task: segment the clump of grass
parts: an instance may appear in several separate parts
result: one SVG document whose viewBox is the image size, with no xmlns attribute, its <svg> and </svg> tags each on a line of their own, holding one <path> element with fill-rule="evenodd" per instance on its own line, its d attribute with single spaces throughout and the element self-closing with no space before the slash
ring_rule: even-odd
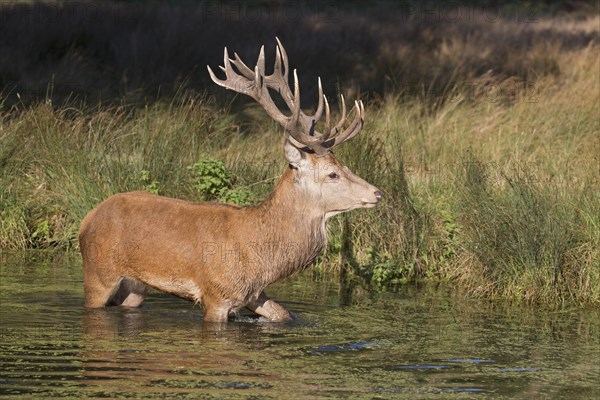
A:
<svg viewBox="0 0 600 400">
<path fill-rule="evenodd" d="M 585 217 L 580 211 L 591 199 L 587 188 L 581 192 L 569 193 L 552 186 L 542 185 L 525 172 L 502 176 L 501 186 L 491 184 L 489 172 L 483 163 L 475 159 L 470 159 L 458 184 L 460 222 L 465 249 L 474 260 L 465 264 L 464 274 L 475 274 L 466 280 L 473 290 L 487 296 L 503 295 L 532 302 L 547 298 L 553 303 L 565 303 L 585 300 L 585 294 L 571 289 L 581 286 L 582 281 L 591 274 L 593 268 L 597 268 L 588 251 L 580 251 L 588 247 L 588 233 L 585 228 Z"/>
</svg>

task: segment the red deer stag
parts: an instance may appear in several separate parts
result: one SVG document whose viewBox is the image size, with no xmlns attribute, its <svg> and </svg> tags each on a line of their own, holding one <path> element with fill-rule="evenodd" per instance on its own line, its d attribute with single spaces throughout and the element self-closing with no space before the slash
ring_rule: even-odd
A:
<svg viewBox="0 0 600 400">
<path fill-rule="evenodd" d="M 295 70 L 293 92 L 289 86 L 287 53 L 277 38 L 276 56 L 273 74 L 265 75 L 264 45 L 253 71 L 236 55 L 231 60 L 225 47 L 223 70 L 227 78 L 220 80 L 208 66 L 211 79 L 221 86 L 250 96 L 264 108 L 268 115 L 284 127 L 287 133 L 283 148 L 288 164 L 274 191 L 259 205 L 246 207 L 209 203 L 198 203 L 157 196 L 144 192 L 123 193 L 112 196 L 92 210 L 82 222 L 79 234 L 84 270 L 85 305 L 92 308 L 113 305 L 135 307 L 141 305 L 149 286 L 201 304 L 204 310 L 204 321 L 226 322 L 230 313 L 244 307 L 272 321 L 284 321 L 292 318 L 287 310 L 267 296 L 264 291 L 268 285 L 307 268 L 326 245 L 326 222 L 332 216 L 352 209 L 374 207 L 381 199 L 381 191 L 353 173 L 335 158 L 331 149 L 354 137 L 363 127 L 364 108 L 361 101 L 354 102 L 354 119 L 349 124 L 342 96 L 342 117 L 335 126 L 331 127 L 330 110 L 319 79 L 319 101 L 315 115 L 306 115 L 300 108 L 299 84 Z M 279 110 L 270 96 L 269 89 L 278 92 L 291 112 L 288 116 Z M 315 127 L 324 110 L 325 114 L 324 129 L 320 133 Z"/>
</svg>

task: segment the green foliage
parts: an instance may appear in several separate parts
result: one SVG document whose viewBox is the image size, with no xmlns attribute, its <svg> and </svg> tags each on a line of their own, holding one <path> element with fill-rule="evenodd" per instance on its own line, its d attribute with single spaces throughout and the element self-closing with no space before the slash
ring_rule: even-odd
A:
<svg viewBox="0 0 600 400">
<path fill-rule="evenodd" d="M 149 170 L 143 170 L 140 172 L 140 176 L 139 181 L 143 184 L 143 188 L 142 189 L 151 193 L 154 194 L 158 195 L 159 193 L 159 182 L 155 180 L 151 179 Z"/>
<path fill-rule="evenodd" d="M 40 240 L 45 241 L 49 240 L 50 236 L 50 227 L 49 223 L 47 219 L 40 219 L 36 224 L 34 232 L 31 234 L 31 238 Z"/>
<path fill-rule="evenodd" d="M 413 269 L 413 265 L 404 265 L 401 261 L 396 259 L 389 253 L 378 253 L 373 249 L 371 248 L 366 250 L 370 253 L 370 257 L 373 261 L 373 264 L 362 272 L 365 275 L 369 277 L 369 283 L 376 288 L 381 289 L 388 289 L 400 283 L 406 282 L 411 270 Z"/>
<path fill-rule="evenodd" d="M 237 187 L 233 188 L 224 188 L 219 191 L 218 197 L 221 202 L 234 204 L 242 206 L 246 206 L 254 203 L 255 199 L 253 193 L 244 187 Z"/>
<path fill-rule="evenodd" d="M 213 200 L 218 199 L 222 191 L 228 189 L 232 186 L 233 179 L 232 175 L 223 162 L 219 160 L 205 156 L 187 168 L 192 173 L 193 182 L 192 186 L 202 195 L 205 200 Z"/>
<path fill-rule="evenodd" d="M 205 156 L 192 165 L 187 167 L 191 174 L 193 180 L 192 187 L 199 192 L 203 199 L 208 201 L 217 200 L 226 203 L 230 203 L 238 205 L 248 205 L 252 203 L 253 199 L 253 194 L 246 187 L 234 187 L 234 182 L 238 181 L 239 177 L 235 176 L 226 166 L 221 160 Z"/>
<path fill-rule="evenodd" d="M 460 233 L 460 227 L 453 215 L 446 211 L 443 210 L 439 213 L 442 219 L 444 235 L 441 240 L 443 248 L 440 253 L 439 263 L 443 263 L 452 260 L 456 254 L 460 245 L 459 237 Z"/>
</svg>

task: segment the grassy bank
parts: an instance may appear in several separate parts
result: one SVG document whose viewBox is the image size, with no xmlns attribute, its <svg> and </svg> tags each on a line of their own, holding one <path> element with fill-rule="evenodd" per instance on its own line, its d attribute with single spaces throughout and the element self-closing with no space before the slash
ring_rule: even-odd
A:
<svg viewBox="0 0 600 400">
<path fill-rule="evenodd" d="M 509 22 L 471 40 L 466 26 L 435 26 L 427 37 L 426 25 L 415 26 L 415 39 L 422 45 L 406 60 L 400 33 L 379 49 L 374 63 L 358 62 L 353 68 L 369 65 L 373 70 L 341 72 L 342 81 L 353 75 L 367 86 L 366 125 L 362 133 L 339 149 L 338 157 L 357 173 L 383 190 L 385 201 L 373 210 L 360 210 L 334 218 L 330 224 L 330 245 L 318 268 L 344 270 L 352 277 L 374 287 L 391 288 L 398 284 L 421 280 L 448 280 L 468 289 L 472 295 L 551 304 L 600 304 L 600 95 L 597 16 L 575 21 L 547 19 L 532 27 Z M 3 251 L 30 248 L 75 248 L 79 222 L 91 208 L 113 193 L 141 189 L 190 200 L 221 200 L 250 204 L 265 198 L 285 166 L 281 152 L 282 132 L 254 105 L 225 105 L 210 95 L 183 89 L 174 95 L 141 102 L 126 94 L 117 101 L 99 104 L 52 97 L 37 102 L 7 94 L 0 110 L 0 245 Z M 335 30 L 370 17 L 351 12 Z M 390 31 L 385 18 L 380 25 L 365 27 L 372 36 Z M 218 64 L 221 49 L 209 52 L 212 66 Z M 520 43 L 511 51 L 499 37 Z M 292 65 L 304 58 L 289 49 Z M 311 99 L 310 85 L 303 89 L 303 99 Z M 483 29 L 476 20 L 471 29 Z M 323 68 L 333 74 L 332 64 Z M 435 82 L 426 88 L 420 82 Z"/>
</svg>

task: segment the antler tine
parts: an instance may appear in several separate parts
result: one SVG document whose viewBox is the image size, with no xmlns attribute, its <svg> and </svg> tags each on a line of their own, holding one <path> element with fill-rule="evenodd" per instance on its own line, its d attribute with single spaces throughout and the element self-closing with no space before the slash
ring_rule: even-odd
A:
<svg viewBox="0 0 600 400">
<path fill-rule="evenodd" d="M 241 59 L 238 54 L 234 52 L 234 57 L 236 57 L 230 61 L 238 68 L 238 70 L 248 79 L 254 79 L 254 71 L 247 66 Z"/>
<path fill-rule="evenodd" d="M 321 95 L 325 103 L 325 112 L 326 116 L 325 123 L 325 130 L 322 137 L 322 141 L 323 141 L 327 140 L 330 136 L 332 132 L 331 129 L 330 112 L 330 108 L 327 99 L 325 95 Z"/>
<path fill-rule="evenodd" d="M 216 83 L 221 86 L 225 86 L 219 82 L 222 80 L 218 79 L 212 70 L 210 66 L 207 65 L 207 68 L 210 76 L 212 80 Z"/>
<path fill-rule="evenodd" d="M 355 101 L 355 105 L 352 110 L 355 112 L 355 117 L 353 121 L 347 129 L 342 133 L 338 136 L 334 137 L 324 144 L 325 147 L 332 148 L 339 145 L 344 142 L 352 138 L 361 131 L 363 126 L 364 120 L 364 106 L 362 101 Z"/>
<path fill-rule="evenodd" d="M 293 71 L 294 77 L 294 94 L 292 112 L 291 122 L 291 126 L 294 127 L 297 125 L 300 115 L 301 110 L 300 109 L 300 102 L 299 83 L 296 70 Z"/>
<path fill-rule="evenodd" d="M 287 62 L 287 56 L 284 55 L 285 50 L 281 50 L 280 45 L 276 45 L 276 57 L 273 74 L 265 77 L 268 86 L 277 90 L 282 97 L 288 107 L 292 109 L 294 105 L 294 98 L 288 83 Z M 282 71 L 282 60 L 283 58 L 283 63 L 286 70 L 284 74 Z"/>
<path fill-rule="evenodd" d="M 338 133 L 341 129 L 346 121 L 347 116 L 346 115 L 346 108 L 345 99 L 343 95 L 344 94 L 340 95 L 341 98 L 341 102 L 340 107 L 342 111 L 342 115 L 337 125 L 333 128 L 333 132 L 331 133 L 334 135 Z"/>
<path fill-rule="evenodd" d="M 290 118 L 281 112 L 273 102 L 268 93 L 268 85 L 265 84 L 264 67 L 264 46 L 260 53 L 258 62 L 253 71 L 248 68 L 241 60 L 238 56 L 233 60 L 229 58 L 227 48 L 224 49 L 224 65 L 220 67 L 225 73 L 226 79 L 223 80 L 216 77 L 209 65 L 207 68 L 212 80 L 217 84 L 228 89 L 244 94 L 248 95 L 258 102 L 265 110 L 270 117 L 280 124 L 285 127 L 289 126 Z M 233 69 L 232 63 L 239 69 L 240 73 Z"/>
<path fill-rule="evenodd" d="M 319 100 L 318 104 L 317 109 L 312 117 L 313 121 L 317 121 L 321 118 L 323 110 L 323 98 L 324 96 L 320 77 L 318 77 L 318 89 L 319 93 L 318 96 Z"/>
<path fill-rule="evenodd" d="M 283 77 L 285 82 L 288 82 L 288 74 L 289 70 L 287 53 L 285 49 L 280 41 L 278 37 L 276 37 L 276 39 L 278 46 L 277 46 L 281 53 L 282 60 L 284 69 L 283 73 Z"/>
<path fill-rule="evenodd" d="M 230 60 L 228 56 L 227 47 L 224 50 L 224 66 L 220 66 L 221 70 L 225 71 L 226 76 L 226 80 L 218 79 L 210 67 L 211 66 L 207 66 L 210 75 L 212 80 L 218 85 L 234 91 L 248 95 L 256 99 L 256 92 L 252 86 L 253 85 L 248 85 L 248 81 L 245 80 L 234 72 L 231 66 Z"/>
<path fill-rule="evenodd" d="M 227 48 L 226 46 L 224 49 L 224 65 L 222 69 L 223 69 L 226 74 L 226 78 L 230 78 L 230 74 L 233 72 L 231 68 L 230 57 L 229 59 Z"/>
<path fill-rule="evenodd" d="M 313 116 L 306 116 L 301 110 L 299 83 L 297 76 L 297 70 L 293 70 L 294 78 L 294 90 L 293 95 L 288 83 L 289 65 L 287 53 L 281 41 L 276 37 L 277 43 L 275 65 L 273 74 L 264 79 L 270 87 L 276 87 L 284 100 L 292 112 L 292 116 L 290 122 L 290 126 L 296 126 L 299 122 L 304 130 L 295 132 L 297 139 L 315 146 L 325 140 L 320 134 L 316 134 L 314 128 L 317 121 L 321 118 L 323 110 L 323 93 L 322 84 L 320 78 L 318 79 L 319 97 L 317 109 Z"/>
<path fill-rule="evenodd" d="M 263 77 L 265 76 L 265 62 L 264 49 L 264 45 L 262 45 L 260 50 L 259 55 L 256 66 L 258 67 L 258 71 L 260 76 Z"/>
<path fill-rule="evenodd" d="M 259 73 L 259 67 L 260 66 L 256 65 L 254 71 L 254 86 L 256 89 L 256 100 L 259 101 L 262 97 L 262 91 L 263 87 L 262 82 L 262 78 L 260 74 Z"/>
<path fill-rule="evenodd" d="M 225 81 L 218 78 L 216 76 L 210 67 L 210 66 L 207 65 L 208 70 L 212 80 L 219 85 L 227 88 L 227 86 L 225 83 Z M 228 57 L 227 53 L 227 49 L 225 46 L 224 51 L 224 59 L 226 60 Z M 226 70 L 224 66 L 219 66 L 222 71 L 226 72 Z"/>
<path fill-rule="evenodd" d="M 274 73 L 281 70 L 281 53 L 278 45 L 276 45 L 275 52 L 276 52 L 276 56 L 274 66 Z"/>
<path fill-rule="evenodd" d="M 260 100 L 263 96 L 264 92 L 269 89 L 263 87 L 263 82 L 265 74 L 265 65 L 264 48 L 264 44 L 260 50 L 258 59 L 255 67 L 254 80 L 257 93 L 257 100 Z"/>
<path fill-rule="evenodd" d="M 292 109 L 292 115 L 290 119 L 290 123 L 288 127 L 286 127 L 291 137 L 301 144 L 310 148 L 318 154 L 323 154 L 327 151 L 319 145 L 324 141 L 322 135 L 315 135 L 315 131 L 314 128 L 317 120 L 309 121 L 308 117 L 301 112 L 300 105 L 300 97 L 299 82 L 296 69 L 293 71 L 294 77 L 294 103 Z M 301 122 L 301 129 L 296 129 L 300 118 L 301 115 L 303 119 Z M 305 126 L 308 122 L 309 126 Z"/>
</svg>

